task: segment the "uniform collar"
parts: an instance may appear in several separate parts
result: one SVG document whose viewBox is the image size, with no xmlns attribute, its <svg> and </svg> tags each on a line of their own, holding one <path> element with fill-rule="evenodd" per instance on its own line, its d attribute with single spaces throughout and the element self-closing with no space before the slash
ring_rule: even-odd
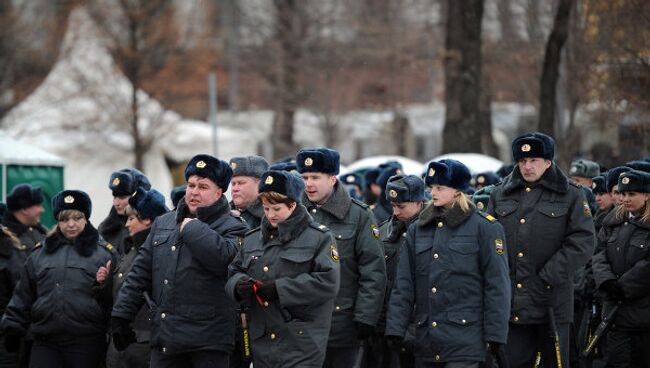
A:
<svg viewBox="0 0 650 368">
<path fill-rule="evenodd" d="M 84 257 L 89 257 L 97 247 L 99 239 L 99 233 L 91 223 L 87 222 L 83 231 L 77 238 L 72 241 L 64 237 L 60 231 L 58 230 L 45 239 L 43 246 L 45 252 L 50 254 L 55 252 L 60 247 L 67 244 L 72 245 L 77 253 Z"/>
<path fill-rule="evenodd" d="M 457 227 L 468 219 L 476 210 L 474 203 L 470 203 L 469 211 L 463 212 L 459 205 L 455 205 L 449 209 L 445 209 L 442 207 L 435 207 L 432 201 L 420 214 L 418 220 L 418 225 L 422 227 L 427 225 L 435 221 L 442 222 L 447 226 L 454 228 Z"/>
<path fill-rule="evenodd" d="M 205 223 L 210 224 L 222 216 L 230 213 L 230 207 L 225 196 L 221 196 L 216 202 L 209 206 L 197 208 L 196 216 L 190 214 L 189 209 L 185 201 L 180 201 L 176 212 L 176 219 L 177 223 L 181 223 L 185 217 L 195 217 Z"/>
<path fill-rule="evenodd" d="M 271 235 L 277 232 L 279 241 L 285 243 L 299 236 L 309 225 L 311 218 L 307 212 L 306 208 L 298 203 L 295 209 L 288 219 L 278 224 L 277 228 L 273 228 L 265 215 L 262 219 L 261 224 L 262 237 L 264 241 L 267 241 Z"/>
<path fill-rule="evenodd" d="M 334 191 L 326 202 L 318 208 L 331 214 L 340 220 L 343 220 L 346 216 L 351 205 L 351 198 L 345 189 L 337 182 L 334 187 Z M 310 208 L 318 206 L 310 201 L 304 192 L 302 198 L 303 203 L 307 203 Z"/>
<path fill-rule="evenodd" d="M 507 176 L 504 180 L 503 186 L 505 194 L 509 194 L 521 188 L 529 186 L 540 186 L 552 191 L 562 194 L 568 192 L 569 186 L 569 180 L 557 165 L 553 162 L 549 168 L 544 173 L 538 182 L 534 183 L 529 183 L 524 180 L 519 170 L 518 166 L 515 166 L 511 174 Z"/>
</svg>

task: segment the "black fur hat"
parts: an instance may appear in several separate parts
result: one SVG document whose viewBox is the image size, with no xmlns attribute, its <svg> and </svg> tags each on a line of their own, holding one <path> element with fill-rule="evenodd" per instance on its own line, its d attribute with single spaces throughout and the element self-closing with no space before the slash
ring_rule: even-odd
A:
<svg viewBox="0 0 650 368">
<path fill-rule="evenodd" d="M 318 148 L 314 149 L 301 149 L 296 156 L 297 171 L 301 173 L 310 172 L 322 173 L 334 175 L 338 175 L 340 167 L 340 156 L 337 151 L 327 148 Z"/>
<path fill-rule="evenodd" d="M 189 162 L 185 170 L 185 179 L 188 180 L 192 175 L 196 175 L 210 179 L 224 191 L 228 189 L 229 184 L 233 174 L 233 171 L 228 163 L 213 156 L 205 154 L 200 154 L 193 157 Z"/>
<path fill-rule="evenodd" d="M 130 206 L 140 214 L 142 218 L 153 220 L 157 217 L 169 211 L 165 204 L 165 198 L 161 193 L 154 189 L 146 190 L 142 188 L 138 188 L 134 194 L 128 200 Z"/>
<path fill-rule="evenodd" d="M 148 178 L 143 173 L 136 169 L 130 168 L 125 168 L 112 173 L 108 185 L 114 196 L 130 196 L 135 192 L 137 188 L 141 187 L 148 191 L 151 187 L 151 185 Z"/>
<path fill-rule="evenodd" d="M 614 186 L 618 184 L 618 179 L 620 175 L 624 173 L 632 170 L 631 168 L 624 166 L 620 166 L 611 169 L 607 171 L 606 176 L 607 192 L 611 192 Z"/>
<path fill-rule="evenodd" d="M 638 170 L 633 170 L 624 173 L 619 176 L 618 181 L 618 188 L 619 192 L 631 192 L 646 193 L 650 193 L 650 173 L 644 171 Z"/>
<path fill-rule="evenodd" d="M 52 209 L 54 218 L 58 220 L 59 213 L 64 210 L 77 210 L 83 213 L 86 219 L 90 219 L 92 208 L 92 204 L 90 198 L 87 193 L 79 190 L 65 190 L 56 194 L 52 199 Z"/>
<path fill-rule="evenodd" d="M 553 160 L 555 143 L 553 138 L 545 134 L 538 132 L 533 132 L 524 134 L 514 139 L 512 143 L 512 151 L 513 159 L 517 161 L 523 158 L 527 158 L 531 157 L 536 158 L 541 158 L 549 160 Z"/>
<path fill-rule="evenodd" d="M 296 174 L 284 171 L 279 171 L 271 170 L 264 173 L 261 177 L 259 188 L 259 193 L 268 192 L 274 192 L 285 195 L 294 201 L 300 203 L 302 194 L 304 190 L 304 183 L 301 177 Z"/>
<path fill-rule="evenodd" d="M 13 212 L 36 205 L 42 204 L 44 200 L 41 188 L 32 186 L 28 184 L 19 184 L 13 188 L 6 198 L 6 202 L 8 210 Z"/>
<path fill-rule="evenodd" d="M 606 182 L 606 177 L 603 175 L 598 175 L 592 179 L 592 184 L 591 188 L 593 193 L 596 194 L 601 194 L 608 193 Z"/>
<path fill-rule="evenodd" d="M 470 171 L 464 164 L 459 161 L 451 159 L 445 159 L 438 161 L 433 161 L 429 163 L 425 180 L 426 186 L 441 185 L 456 189 L 462 192 L 466 192 L 469 188 L 469 184 L 471 177 Z"/>
</svg>

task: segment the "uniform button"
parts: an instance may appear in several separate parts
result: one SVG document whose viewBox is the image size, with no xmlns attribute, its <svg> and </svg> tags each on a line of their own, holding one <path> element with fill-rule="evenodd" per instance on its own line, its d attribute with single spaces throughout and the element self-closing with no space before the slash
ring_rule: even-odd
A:
<svg viewBox="0 0 650 368">
<path fill-rule="evenodd" d="M 444 226 L 443 222 L 438 222 L 437 226 L 439 227 L 443 227 Z"/>
<path fill-rule="evenodd" d="M 436 293 L 437 291 L 438 290 L 434 287 L 431 289 L 432 293 Z"/>
<path fill-rule="evenodd" d="M 337 239 L 341 239 L 343 237 L 341 235 L 337 235 Z"/>
<path fill-rule="evenodd" d="M 312 213 L 316 213 L 317 211 L 317 209 L 312 209 L 311 211 Z"/>
<path fill-rule="evenodd" d="M 526 187 L 525 190 L 526 192 L 530 192 L 531 190 L 531 188 L 530 187 Z"/>
<path fill-rule="evenodd" d="M 270 235 L 269 238 L 272 239 L 275 237 L 272 235 Z"/>
<path fill-rule="evenodd" d="M 466 324 L 466 320 L 464 319 L 461 320 L 462 324 Z"/>
<path fill-rule="evenodd" d="M 166 347 L 163 347 L 162 350 L 162 352 L 166 352 L 167 351 Z"/>
<path fill-rule="evenodd" d="M 642 244 L 638 247 L 643 248 L 644 248 L 644 244 Z"/>
<path fill-rule="evenodd" d="M 299 335 L 303 335 L 303 331 L 301 330 L 299 330 L 298 333 Z"/>
<path fill-rule="evenodd" d="M 164 282 L 165 286 L 166 285 L 169 283 L 167 279 L 165 279 Z"/>
<path fill-rule="evenodd" d="M 56 286 L 59 287 L 60 285 L 60 283 L 58 282 L 56 282 Z"/>
<path fill-rule="evenodd" d="M 340 307 L 340 306 L 337 305 L 335 308 L 338 312 L 341 308 Z"/>
<path fill-rule="evenodd" d="M 628 224 L 627 220 L 625 223 L 624 221 L 624 226 L 627 226 Z"/>
<path fill-rule="evenodd" d="M 154 243 L 152 244 L 157 245 L 158 243 L 158 241 L 154 241 Z"/>
<path fill-rule="evenodd" d="M 520 283 L 517 283 L 516 286 L 519 290 L 520 289 L 524 286 Z"/>
<path fill-rule="evenodd" d="M 386 256 L 385 254 L 385 260 L 389 259 L 388 258 L 387 254 Z"/>
<path fill-rule="evenodd" d="M 265 307 L 268 307 L 269 304 L 268 301 L 264 301 L 264 303 L 263 303 Z"/>
<path fill-rule="evenodd" d="M 118 276 L 118 278 L 122 278 L 123 277 L 123 273 L 119 273 Z"/>
<path fill-rule="evenodd" d="M 519 321 L 519 317 L 518 316 L 514 316 L 513 319 L 514 323 L 515 322 Z"/>
<path fill-rule="evenodd" d="M 523 224 L 525 224 L 526 221 L 523 217 L 521 220 L 520 218 L 520 223 Z"/>
<path fill-rule="evenodd" d="M 268 272 L 269 271 L 269 267 L 268 266 L 264 266 L 263 269 L 264 272 Z"/>
<path fill-rule="evenodd" d="M 518 258 L 522 258 L 524 255 L 524 253 L 522 252 L 518 252 L 517 255 Z"/>
<path fill-rule="evenodd" d="M 439 257 L 440 256 L 436 253 L 434 253 L 433 256 L 434 259 L 438 259 Z"/>
<path fill-rule="evenodd" d="M 435 321 L 432 322 L 432 327 L 436 327 L 437 326 L 437 322 Z"/>
<path fill-rule="evenodd" d="M 172 245 L 174 246 L 171 246 L 171 250 L 174 251 L 176 250 L 176 246 Z"/>
<path fill-rule="evenodd" d="M 271 340 L 275 340 L 276 338 L 276 334 L 272 333 L 270 336 Z"/>
<path fill-rule="evenodd" d="M 439 355 L 435 355 L 435 360 L 438 360 L 436 361 L 440 360 L 440 356 Z"/>
<path fill-rule="evenodd" d="M 405 237 L 406 235 L 406 233 L 402 233 L 402 237 Z"/>
<path fill-rule="evenodd" d="M 161 313 L 161 318 L 164 319 L 166 318 L 166 314 L 165 313 Z"/>
</svg>

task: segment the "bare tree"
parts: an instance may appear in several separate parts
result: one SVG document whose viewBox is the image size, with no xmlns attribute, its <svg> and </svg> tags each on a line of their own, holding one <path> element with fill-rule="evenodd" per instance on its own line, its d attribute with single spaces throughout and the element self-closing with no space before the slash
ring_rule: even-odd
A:
<svg viewBox="0 0 650 368">
<path fill-rule="evenodd" d="M 447 33 L 445 63 L 445 87 L 446 93 L 445 100 L 446 104 L 445 123 L 443 134 L 443 152 L 474 152 L 481 147 L 481 128 L 479 122 L 479 105 L 481 70 L 481 27 L 484 4 L 482 0 L 450 0 L 448 4 Z"/>
</svg>

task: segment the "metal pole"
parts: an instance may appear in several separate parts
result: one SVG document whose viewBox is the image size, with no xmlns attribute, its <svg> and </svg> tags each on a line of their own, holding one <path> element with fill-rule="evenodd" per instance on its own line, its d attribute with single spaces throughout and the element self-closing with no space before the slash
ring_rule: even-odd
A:
<svg viewBox="0 0 650 368">
<path fill-rule="evenodd" d="M 209 115 L 208 119 L 210 124 L 212 127 L 212 141 L 213 155 L 218 157 L 218 151 L 217 128 L 217 116 L 218 112 L 217 101 L 217 78 L 215 73 L 210 73 L 208 77 L 209 93 Z"/>
</svg>

